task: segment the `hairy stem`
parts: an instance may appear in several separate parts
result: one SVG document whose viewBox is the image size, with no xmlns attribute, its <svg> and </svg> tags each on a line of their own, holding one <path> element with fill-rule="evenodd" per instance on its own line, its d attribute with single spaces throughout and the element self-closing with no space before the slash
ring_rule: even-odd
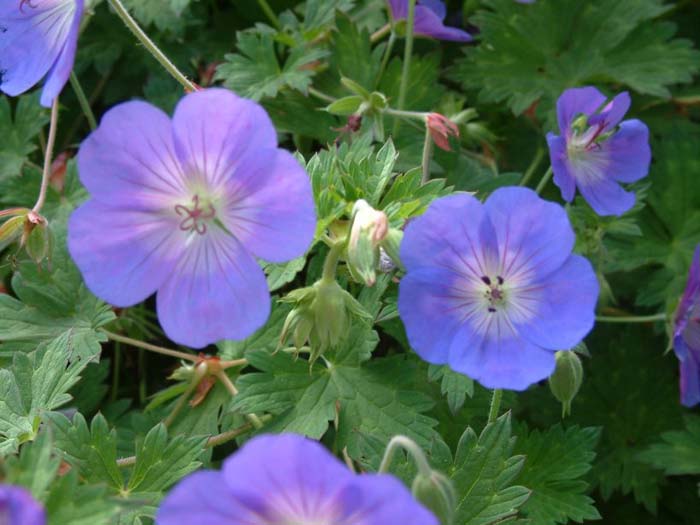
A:
<svg viewBox="0 0 700 525">
<path fill-rule="evenodd" d="M 387 23 L 376 31 L 370 36 L 370 42 L 375 43 L 382 39 L 385 36 L 391 32 L 393 35 L 392 27 L 392 23 Z"/>
<path fill-rule="evenodd" d="M 524 175 L 519 184 L 521 186 L 525 186 L 529 181 L 534 174 L 541 161 L 544 156 L 544 150 L 541 148 L 537 150 L 537 151 L 530 165 Z"/>
<path fill-rule="evenodd" d="M 234 384 L 228 376 L 223 370 L 219 370 L 215 375 L 229 392 L 233 396 L 238 395 L 238 390 Z M 244 416 L 255 428 L 260 428 L 263 426 L 263 422 L 256 414 L 252 413 Z"/>
<path fill-rule="evenodd" d="M 161 65 L 187 90 L 192 92 L 197 90 L 197 86 L 190 81 L 168 58 L 148 36 L 138 24 L 125 7 L 120 0 L 109 0 L 109 3 L 128 28 Z"/>
<path fill-rule="evenodd" d="M 277 30 L 281 30 L 282 26 L 277 16 L 268 3 L 267 0 L 257 0 L 257 3 L 268 19 Z"/>
<path fill-rule="evenodd" d="M 660 321 L 666 321 L 668 316 L 664 313 L 660 313 L 656 314 L 643 316 L 596 316 L 596 321 L 611 323 L 644 323 Z"/>
<path fill-rule="evenodd" d="M 340 257 L 345 247 L 346 242 L 343 240 L 341 241 L 337 241 L 331 246 L 324 262 L 322 277 L 322 281 L 327 282 L 331 282 L 335 281 L 337 268 Z"/>
<path fill-rule="evenodd" d="M 42 178 L 39 195 L 32 211 L 38 214 L 45 203 L 51 172 L 52 157 L 56 138 L 58 123 L 59 101 L 57 96 L 51 108 L 51 112 L 49 134 L 45 150 Z"/>
<path fill-rule="evenodd" d="M 430 477 L 432 470 L 428 462 L 422 449 L 412 440 L 405 436 L 398 435 L 392 438 L 386 449 L 378 471 L 380 473 L 388 473 L 392 460 L 399 449 L 405 450 L 412 458 L 419 472 L 425 476 Z"/>
<path fill-rule="evenodd" d="M 397 105 L 397 110 L 403 110 L 405 103 L 413 49 L 415 14 L 416 0 L 409 0 L 408 5 L 408 12 L 406 30 L 406 40 L 402 73 L 399 90 L 399 95 Z M 396 119 L 393 130 L 393 135 L 397 135 L 400 125 L 400 121 Z"/>
<path fill-rule="evenodd" d="M 97 127 L 97 121 L 86 95 L 77 77 L 74 72 L 71 72 L 70 79 L 71 85 L 80 105 L 85 117 L 87 120 L 91 130 L 94 131 Z"/>
<path fill-rule="evenodd" d="M 546 186 L 553 174 L 552 167 L 550 166 L 543 176 L 536 188 L 535 190 L 537 194 L 540 194 Z"/>
<path fill-rule="evenodd" d="M 189 361 L 196 362 L 200 359 L 194 355 L 158 346 L 125 336 L 124 336 L 102 329 L 102 332 L 111 340 L 126 344 L 139 348 Z"/>
<path fill-rule="evenodd" d="M 422 184 L 426 184 L 430 178 L 430 167 L 431 159 L 433 151 L 433 142 L 429 127 L 426 125 L 424 144 L 422 156 Z"/>
</svg>

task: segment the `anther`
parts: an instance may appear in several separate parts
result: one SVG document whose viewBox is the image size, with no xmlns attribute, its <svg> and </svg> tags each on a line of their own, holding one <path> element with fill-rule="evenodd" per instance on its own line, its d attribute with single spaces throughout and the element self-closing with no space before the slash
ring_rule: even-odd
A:
<svg viewBox="0 0 700 525">
<path fill-rule="evenodd" d="M 500 275 L 498 276 L 497 277 L 497 281 L 499 285 L 503 285 L 504 283 L 504 279 Z"/>
<path fill-rule="evenodd" d="M 491 281 L 489 277 L 487 276 L 482 276 L 481 279 L 485 284 L 489 286 L 491 285 Z"/>
</svg>

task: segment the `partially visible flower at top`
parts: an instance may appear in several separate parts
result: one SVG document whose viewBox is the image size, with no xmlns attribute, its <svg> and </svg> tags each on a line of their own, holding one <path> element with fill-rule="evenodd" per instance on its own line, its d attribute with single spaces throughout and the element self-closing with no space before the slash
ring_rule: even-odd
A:
<svg viewBox="0 0 700 525">
<path fill-rule="evenodd" d="M 0 7 L 0 91 L 12 96 L 17 96 L 27 91 L 46 77 L 40 103 L 46 107 L 50 107 L 67 82 L 74 65 L 80 23 L 84 7 L 84 0 L 2 0 Z"/>
<path fill-rule="evenodd" d="M 606 104 L 607 98 L 594 87 L 567 89 L 557 100 L 557 113 L 560 136 L 548 132 L 547 137 L 555 183 L 560 189 L 564 200 L 572 202 L 576 187 L 598 215 L 621 215 L 633 207 L 635 202 L 635 193 L 625 191 L 618 183 L 631 183 L 647 176 L 651 159 L 648 128 L 644 123 L 636 119 L 621 121 L 630 107 L 630 95 L 626 92 L 619 94 Z"/>
<path fill-rule="evenodd" d="M 393 476 L 384 474 L 369 474 L 355 475 L 318 443 L 294 434 L 256 436 L 223 463 L 223 471 L 201 471 L 190 475 L 180 482 L 164 500 L 156 516 L 156 525 L 188 525 L 198 523 L 225 525 L 328 524 L 347 525 L 383 525 L 400 523 L 404 525 L 438 525 L 437 518 L 412 497 L 408 489 Z"/>
<path fill-rule="evenodd" d="M 674 324 L 674 337 L 673 342 L 674 350 L 680 362 L 680 387 L 681 403 L 685 406 L 690 407 L 700 403 L 700 245 L 696 248 L 690 269 L 686 286 L 675 315 Z"/>
<path fill-rule="evenodd" d="M 185 96 L 178 105 L 172 119 L 150 104 L 136 101 L 124 103 L 107 112 L 99 128 L 82 143 L 77 157 L 80 178 L 92 197 L 71 215 L 67 243 L 90 291 L 104 300 L 121 308 L 136 304 L 157 291 L 157 314 L 166 334 L 174 341 L 196 348 L 224 339 L 244 339 L 266 322 L 271 305 L 265 275 L 255 258 L 279 263 L 301 256 L 312 241 L 315 228 L 314 202 L 310 182 L 305 170 L 289 152 L 278 148 L 276 130 L 262 106 L 222 89 L 206 89 Z"/>
<path fill-rule="evenodd" d="M 555 351 L 571 349 L 582 340 L 593 326 L 599 287 L 594 270 L 585 258 L 572 254 L 574 234 L 566 213 L 562 206 L 540 199 L 535 192 L 525 188 L 508 187 L 496 190 L 483 204 L 472 195 L 458 194 L 435 200 L 424 214 L 408 225 L 401 248 L 401 259 L 408 273 L 400 282 L 398 308 L 411 345 L 422 358 L 433 364 L 447 364 L 455 371 L 463 373 L 487 387 L 523 390 L 531 384 L 548 377 L 555 369 Z"/>
<path fill-rule="evenodd" d="M 439 0 L 418 0 L 414 14 L 414 33 L 418 35 L 443 40 L 465 42 L 471 41 L 472 37 L 469 33 L 457 28 L 445 26 L 443 22 L 447 14 L 445 4 Z M 394 22 L 405 21 L 408 16 L 408 0 L 387 0 L 389 5 L 391 16 Z"/>
<path fill-rule="evenodd" d="M 0 524 L 17 525 L 44 525 L 46 522 L 45 512 L 41 505 L 33 498 L 29 491 L 21 487 L 9 485 L 0 485 Z"/>
<path fill-rule="evenodd" d="M 449 137 L 459 138 L 460 135 L 459 128 L 455 123 L 446 117 L 438 113 L 428 113 L 426 117 L 426 125 L 435 144 L 441 149 L 445 151 L 452 151 L 449 140 Z"/>
</svg>

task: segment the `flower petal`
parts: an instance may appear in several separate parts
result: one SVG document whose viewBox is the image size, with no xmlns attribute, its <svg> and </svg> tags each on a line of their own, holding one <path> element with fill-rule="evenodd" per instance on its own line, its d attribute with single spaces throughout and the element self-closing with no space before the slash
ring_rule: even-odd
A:
<svg viewBox="0 0 700 525">
<path fill-rule="evenodd" d="M 177 223 L 166 217 L 158 217 L 144 211 L 120 209 L 107 206 L 94 200 L 90 200 L 73 212 L 68 223 L 68 247 L 71 255 L 81 272 L 88 288 L 97 296 L 113 305 L 124 307 L 138 303 L 154 293 L 173 269 L 182 251 L 183 245 L 178 238 L 179 231 Z"/>
<path fill-rule="evenodd" d="M 0 31 L 0 69 L 3 73 L 0 85 L 1 90 L 11 96 L 16 96 L 29 90 L 43 78 L 55 63 L 64 48 L 72 27 L 77 6 L 74 0 L 46 0 L 35 7 L 25 4 L 20 11 L 19 1 L 6 1 L 0 11 L 0 25 L 6 31 Z"/>
<path fill-rule="evenodd" d="M 575 237 L 566 212 L 560 205 L 543 200 L 533 191 L 527 188 L 507 187 L 498 189 L 489 197 L 484 206 L 495 229 L 498 245 L 499 257 L 498 272 L 507 281 L 531 282 L 543 277 L 558 269 L 569 257 L 574 245 Z"/>
<path fill-rule="evenodd" d="M 565 201 L 570 202 L 573 200 L 576 186 L 574 177 L 570 173 L 566 156 L 567 154 L 567 147 L 565 139 L 552 133 L 548 133 L 546 138 L 548 143 L 554 183 L 560 188 L 562 197 Z"/>
<path fill-rule="evenodd" d="M 502 317 L 498 316 L 494 318 L 494 325 L 499 327 L 488 330 L 487 334 L 493 334 L 490 336 L 480 335 L 474 332 L 471 326 L 464 325 L 455 338 L 450 350 L 449 367 L 478 381 L 487 388 L 501 388 L 522 391 L 535 382 L 545 379 L 555 370 L 555 353 L 532 344 L 520 337 L 501 321 L 495 321 Z"/>
<path fill-rule="evenodd" d="M 74 65 L 80 26 L 82 18 L 84 6 L 84 0 L 74 0 L 76 5 L 76 9 L 70 29 L 64 46 L 56 61 L 48 73 L 41 96 L 41 104 L 46 107 L 51 106 L 66 84 L 69 78 Z"/>
<path fill-rule="evenodd" d="M 436 266 L 477 281 L 484 275 L 488 275 L 497 258 L 496 235 L 481 202 L 473 196 L 465 194 L 456 194 L 435 200 L 424 214 L 413 221 L 407 226 L 400 250 L 401 261 L 409 271 L 423 267 Z"/>
<path fill-rule="evenodd" d="M 567 135 L 572 122 L 580 113 L 590 117 L 606 101 L 606 97 L 597 89 L 593 87 L 584 87 L 567 89 L 559 98 L 557 102 L 557 115 L 559 128 L 561 135 Z"/>
<path fill-rule="evenodd" d="M 471 310 L 470 305 L 465 304 L 465 299 L 459 295 L 455 289 L 455 281 L 459 278 L 455 273 L 439 268 L 420 268 L 412 271 L 402 278 L 399 287 L 398 309 L 411 346 L 424 360 L 436 364 L 444 364 L 448 362 L 449 347 L 465 315 Z"/>
<path fill-rule="evenodd" d="M 224 221 L 229 229 L 246 248 L 257 257 L 274 262 L 283 262 L 303 255 L 314 238 L 316 223 L 313 194 L 309 178 L 304 169 L 292 155 L 282 149 L 267 149 L 249 153 L 235 168 L 235 175 L 227 182 L 228 204 Z"/>
<path fill-rule="evenodd" d="M 608 153 L 609 161 L 609 174 L 615 180 L 626 183 L 632 183 L 648 175 L 651 158 L 651 151 L 649 143 L 649 131 L 647 125 L 636 119 L 622 122 L 618 131 L 601 146 Z"/>
<path fill-rule="evenodd" d="M 0 516 L 7 525 L 46 525 L 46 513 L 42 506 L 35 500 L 30 492 L 23 487 L 4 484 L 0 486 L 0 508 L 2 512 Z"/>
<path fill-rule="evenodd" d="M 680 369 L 680 383 L 681 405 L 688 407 L 692 407 L 700 403 L 700 369 L 694 355 L 690 354 L 685 360 L 681 361 L 679 365 Z"/>
<path fill-rule="evenodd" d="M 631 103 L 631 99 L 628 92 L 622 92 L 616 96 L 598 113 L 589 118 L 589 125 L 594 125 L 603 124 L 603 132 L 609 131 L 615 128 L 620 122 L 629 109 Z"/>
<path fill-rule="evenodd" d="M 437 15 L 441 20 L 445 20 L 447 12 L 445 3 L 440 0 L 418 0 L 418 5 L 427 7 Z"/>
<path fill-rule="evenodd" d="M 105 114 L 98 129 L 89 136 L 81 145 L 78 156 L 79 177 L 93 198 L 110 206 L 120 206 L 130 209 L 159 210 L 172 207 L 187 193 L 182 172 L 178 161 L 175 157 L 170 119 L 162 111 L 147 103 L 135 101 L 120 104 Z"/>
<path fill-rule="evenodd" d="M 634 206 L 636 198 L 634 193 L 626 191 L 617 183 L 599 170 L 604 169 L 593 164 L 582 162 L 576 166 L 577 173 L 576 178 L 579 190 L 584 198 L 597 214 L 602 216 L 613 215 L 619 216 L 630 210 Z"/>
<path fill-rule="evenodd" d="M 212 225 L 204 236 L 190 233 L 185 252 L 172 272 L 158 290 L 157 299 L 157 315 L 166 334 L 175 342 L 195 348 L 200 348 L 224 339 L 243 339 L 249 336 L 264 324 L 270 313 L 270 298 L 264 273 L 252 257 L 234 237 Z"/>
<path fill-rule="evenodd" d="M 230 525 L 236 523 L 243 523 L 265 525 L 264 521 L 252 511 L 239 503 L 233 496 L 221 472 L 209 471 L 199 471 L 188 476 L 178 483 L 162 502 L 156 516 L 156 525 L 183 525 L 199 523 L 210 525 Z"/>
<path fill-rule="evenodd" d="M 414 30 L 415 34 L 429 37 L 441 40 L 463 42 L 467 42 L 472 40 L 472 36 L 468 33 L 458 28 L 448 27 L 443 24 L 443 18 L 430 7 L 423 5 L 418 5 L 415 9 L 415 17 Z"/>
<path fill-rule="evenodd" d="M 577 255 L 572 255 L 563 266 L 539 283 L 535 283 L 522 293 L 532 298 L 529 302 L 536 310 L 532 318 L 523 323 L 516 324 L 518 332 L 533 344 L 551 350 L 568 350 L 583 340 L 593 327 L 595 320 L 595 308 L 599 292 L 599 284 L 593 268 L 587 259 Z"/>
<path fill-rule="evenodd" d="M 226 183 L 237 173 L 236 169 L 242 157 L 247 154 L 257 154 L 262 158 L 263 152 L 277 147 L 277 137 L 275 129 L 268 115 L 260 105 L 250 100 L 244 99 L 225 89 L 214 88 L 198 91 L 187 95 L 178 103 L 173 119 L 173 128 L 176 151 L 186 173 L 192 177 L 202 177 L 213 190 Z"/>
</svg>

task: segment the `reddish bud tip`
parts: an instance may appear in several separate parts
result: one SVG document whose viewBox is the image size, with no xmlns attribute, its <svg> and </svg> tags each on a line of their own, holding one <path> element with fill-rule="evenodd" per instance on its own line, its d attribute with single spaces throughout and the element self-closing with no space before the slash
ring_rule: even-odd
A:
<svg viewBox="0 0 700 525">
<path fill-rule="evenodd" d="M 451 136 L 459 138 L 460 134 L 458 126 L 453 122 L 444 116 L 438 113 L 429 113 L 426 118 L 426 124 L 433 140 L 438 147 L 445 151 L 452 151 L 449 140 L 450 135 Z"/>
</svg>

